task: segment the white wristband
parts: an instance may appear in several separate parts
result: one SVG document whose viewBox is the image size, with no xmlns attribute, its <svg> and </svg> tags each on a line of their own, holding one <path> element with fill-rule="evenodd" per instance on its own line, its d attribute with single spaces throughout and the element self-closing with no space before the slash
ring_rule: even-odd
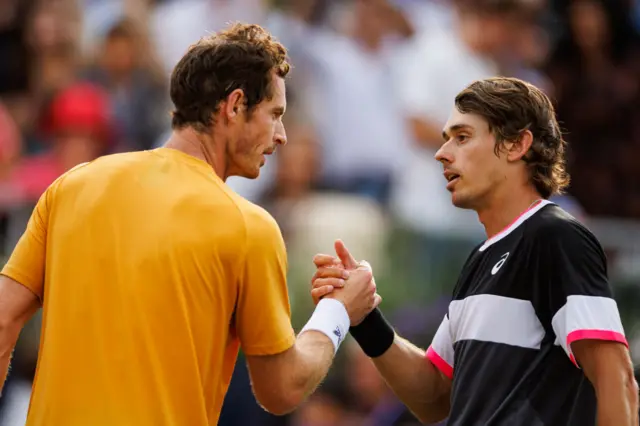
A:
<svg viewBox="0 0 640 426">
<path fill-rule="evenodd" d="M 350 321 L 347 311 L 343 303 L 334 299 L 325 298 L 319 302 L 313 314 L 307 323 L 303 328 L 299 334 L 309 330 L 314 330 L 324 334 L 334 343 L 334 353 L 336 352 L 349 331 Z"/>
</svg>

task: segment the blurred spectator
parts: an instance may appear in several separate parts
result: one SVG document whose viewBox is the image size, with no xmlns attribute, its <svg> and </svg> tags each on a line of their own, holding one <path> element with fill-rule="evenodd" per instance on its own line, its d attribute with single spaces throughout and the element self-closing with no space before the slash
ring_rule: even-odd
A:
<svg viewBox="0 0 640 426">
<path fill-rule="evenodd" d="M 43 126 L 43 132 L 50 144 L 49 149 L 43 153 L 22 158 L 11 171 L 7 181 L 15 194 L 14 202 L 32 203 L 36 201 L 48 186 L 64 172 L 81 163 L 93 160 L 104 152 L 110 141 L 110 121 L 106 94 L 96 87 L 85 83 L 72 85 L 59 93 L 52 101 Z"/>
<path fill-rule="evenodd" d="M 36 0 L 36 6 L 32 16 L 29 28 L 28 42 L 33 60 L 31 90 L 38 96 L 50 96 L 61 88 L 71 83 L 76 75 L 76 69 L 79 61 L 78 52 L 78 37 L 80 24 L 78 12 L 74 2 L 66 0 Z"/>
<path fill-rule="evenodd" d="M 0 181 L 2 181 L 7 175 L 19 157 L 22 147 L 22 143 L 20 130 L 9 112 L 1 102 L 0 104 Z"/>
<path fill-rule="evenodd" d="M 15 166 L 18 161 L 22 146 L 22 138 L 18 127 L 6 108 L 0 102 L 0 206 L 15 205 L 21 201 L 18 191 L 14 189 L 10 182 L 12 173 Z"/>
<path fill-rule="evenodd" d="M 570 148 L 570 170 L 572 177 L 571 191 L 589 215 L 614 215 L 630 217 L 640 217 L 640 174 L 635 162 L 640 154 L 640 64 L 640 46 L 638 36 L 630 20 L 631 12 L 623 0 L 575 0 L 568 3 L 562 14 L 569 30 L 560 40 L 548 65 L 548 71 L 555 87 L 557 102 L 557 111 L 562 126 L 568 130 L 567 138 Z"/>
<path fill-rule="evenodd" d="M 169 106 L 166 87 L 160 71 L 153 69 L 145 59 L 144 43 L 143 36 L 132 20 L 123 19 L 115 24 L 106 34 L 95 64 L 85 71 L 84 78 L 103 87 L 110 95 L 111 110 L 119 133 L 119 146 L 113 148 L 118 151 L 128 151 L 148 149 L 152 148 L 162 133 L 168 129 Z"/>
<path fill-rule="evenodd" d="M 20 94 L 28 90 L 29 82 L 29 75 L 24 71 L 30 67 L 31 59 L 26 43 L 27 23 L 33 2 L 28 0 L 3 0 L 0 4 L 0 57 L 12 59 L 0 61 L 0 96 Z"/>
<path fill-rule="evenodd" d="M 451 0 L 394 0 L 393 2 L 403 11 L 414 27 L 418 35 L 421 36 L 433 31 L 438 31 L 442 29 L 449 28 L 453 24 L 454 14 L 451 7 Z"/>
<path fill-rule="evenodd" d="M 397 9 L 384 0 L 368 1 L 356 0 L 344 12 L 345 34 L 315 33 L 308 42 L 307 47 L 314 64 L 313 86 L 309 94 L 312 98 L 312 117 L 320 138 L 322 150 L 322 184 L 327 188 L 370 197 L 382 203 L 386 203 L 392 179 L 404 160 L 408 144 L 407 131 L 392 85 L 393 49 L 406 40 L 408 23 Z M 394 20 L 387 19 L 391 13 L 397 15 Z"/>
</svg>

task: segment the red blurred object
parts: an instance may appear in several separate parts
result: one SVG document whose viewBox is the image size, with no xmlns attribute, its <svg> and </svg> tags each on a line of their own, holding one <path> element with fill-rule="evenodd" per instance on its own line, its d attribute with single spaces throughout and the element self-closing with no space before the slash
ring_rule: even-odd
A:
<svg viewBox="0 0 640 426">
<path fill-rule="evenodd" d="M 109 143 L 110 133 L 110 108 L 108 94 L 97 86 L 89 83 L 77 83 L 61 91 L 53 100 L 50 106 L 48 115 L 44 125 L 44 130 L 46 134 L 54 136 L 60 134 L 79 133 L 91 135 L 104 144 Z"/>
<path fill-rule="evenodd" d="M 0 197 L 0 204 L 18 204 L 36 201 L 45 190 L 62 174 L 79 163 L 90 161 L 103 153 L 110 142 L 111 125 L 109 97 L 101 88 L 89 83 L 78 83 L 68 87 L 55 96 L 46 114 L 42 129 L 50 146 L 49 150 L 45 153 L 20 159 L 10 171 L 8 178 L 4 182 L 4 192 L 7 197 Z M 0 160 L 3 154 L 3 143 L 0 143 Z M 2 125 L 0 114 L 0 126 Z"/>
</svg>

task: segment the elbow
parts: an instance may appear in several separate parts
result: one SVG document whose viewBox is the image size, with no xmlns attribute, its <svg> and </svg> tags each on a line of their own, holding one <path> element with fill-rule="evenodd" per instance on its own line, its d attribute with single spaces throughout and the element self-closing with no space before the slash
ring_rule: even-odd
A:
<svg viewBox="0 0 640 426">
<path fill-rule="evenodd" d="M 296 391 L 279 391 L 275 392 L 270 392 L 270 394 L 261 396 L 257 395 L 255 396 L 260 405 L 268 412 L 277 416 L 284 416 L 294 411 L 305 399 L 303 393 Z"/>
<path fill-rule="evenodd" d="M 254 382 L 253 385 L 254 394 L 258 403 L 268 412 L 277 416 L 283 416 L 289 414 L 304 402 L 306 396 L 304 390 L 301 386 L 297 386 L 291 381 L 285 380 L 283 376 L 279 376 L 280 380 L 273 380 L 268 383 L 261 384 Z"/>
</svg>

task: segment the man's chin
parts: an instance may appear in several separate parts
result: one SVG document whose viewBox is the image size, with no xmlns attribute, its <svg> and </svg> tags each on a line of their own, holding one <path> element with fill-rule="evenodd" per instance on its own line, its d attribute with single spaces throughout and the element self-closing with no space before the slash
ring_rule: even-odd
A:
<svg viewBox="0 0 640 426">
<path fill-rule="evenodd" d="M 251 170 L 247 170 L 243 176 L 244 177 L 248 179 L 256 179 L 259 177 L 260 173 L 260 167 L 258 167 L 256 168 Z"/>
<path fill-rule="evenodd" d="M 451 197 L 452 203 L 455 207 L 463 209 L 472 209 L 473 207 L 470 199 L 454 191 L 453 193 L 452 191 Z"/>
</svg>

